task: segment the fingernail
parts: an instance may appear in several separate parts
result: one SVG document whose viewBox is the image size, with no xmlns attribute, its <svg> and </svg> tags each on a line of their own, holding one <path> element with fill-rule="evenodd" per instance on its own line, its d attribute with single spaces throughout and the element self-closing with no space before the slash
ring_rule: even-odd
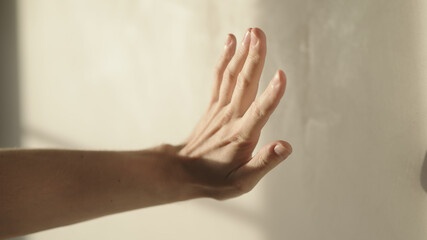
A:
<svg viewBox="0 0 427 240">
<path fill-rule="evenodd" d="M 232 38 L 229 34 L 226 39 L 224 48 L 226 48 L 232 44 Z"/>
<path fill-rule="evenodd" d="M 279 156 L 284 157 L 290 154 L 290 151 L 283 146 L 284 145 L 278 144 L 274 147 L 274 152 Z"/>
<path fill-rule="evenodd" d="M 251 47 L 254 47 L 258 45 L 259 41 L 259 40 L 253 31 L 251 31 Z"/>
<path fill-rule="evenodd" d="M 245 35 L 243 42 L 243 45 L 245 45 L 249 44 L 251 40 L 251 37 L 250 28 Z"/>
<path fill-rule="evenodd" d="M 274 77 L 273 82 L 273 86 L 274 88 L 278 88 L 279 87 L 281 83 L 280 80 L 280 71 L 277 71 Z"/>
</svg>

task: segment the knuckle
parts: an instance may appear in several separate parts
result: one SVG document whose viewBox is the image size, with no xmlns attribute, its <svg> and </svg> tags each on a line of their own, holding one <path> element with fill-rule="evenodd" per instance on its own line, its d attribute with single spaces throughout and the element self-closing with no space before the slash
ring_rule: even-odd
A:
<svg viewBox="0 0 427 240">
<path fill-rule="evenodd" d="M 250 78 L 243 73 L 239 73 L 238 78 L 238 86 L 240 89 L 244 89 L 248 88 L 248 87 L 250 84 L 251 83 Z"/>
<path fill-rule="evenodd" d="M 226 107 L 223 109 L 223 113 L 220 115 L 222 115 L 220 119 L 220 124 L 224 125 L 230 121 L 234 114 L 234 112 L 232 108 L 230 107 Z"/>
<path fill-rule="evenodd" d="M 232 134 L 231 141 L 238 144 L 244 144 L 248 142 L 248 140 L 245 136 L 240 133 L 237 133 L 233 135 Z"/>
<path fill-rule="evenodd" d="M 259 64 L 261 61 L 261 57 L 258 53 L 256 54 L 251 54 L 248 56 L 248 60 L 252 62 L 254 64 Z"/>
<path fill-rule="evenodd" d="M 263 154 L 258 160 L 259 165 L 258 167 L 262 169 L 266 168 L 268 165 L 269 159 L 267 155 Z"/>
<path fill-rule="evenodd" d="M 253 104 L 251 113 L 254 118 L 259 119 L 263 118 L 266 114 L 261 108 L 257 102 L 258 101 L 255 101 L 251 104 Z"/>
<path fill-rule="evenodd" d="M 215 79 L 219 79 L 223 70 L 222 66 L 220 65 L 216 65 L 214 69 L 214 77 Z"/>
<path fill-rule="evenodd" d="M 256 145 L 256 141 L 253 140 L 240 132 L 233 135 L 232 134 L 231 141 L 235 144 L 236 144 L 239 149 L 251 149 L 255 147 Z"/>
<path fill-rule="evenodd" d="M 229 69 L 231 68 L 228 68 L 225 70 L 224 77 L 225 78 L 229 80 L 232 80 L 236 78 L 236 73 L 233 71 Z"/>
</svg>

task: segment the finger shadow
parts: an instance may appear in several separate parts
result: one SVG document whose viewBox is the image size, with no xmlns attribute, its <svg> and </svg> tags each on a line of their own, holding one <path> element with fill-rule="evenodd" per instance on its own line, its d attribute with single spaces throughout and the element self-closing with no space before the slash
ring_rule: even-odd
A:
<svg viewBox="0 0 427 240">
<path fill-rule="evenodd" d="M 423 166 L 422 164 L 420 179 L 421 185 L 426 193 L 427 191 L 427 150 L 424 157 Z"/>
</svg>

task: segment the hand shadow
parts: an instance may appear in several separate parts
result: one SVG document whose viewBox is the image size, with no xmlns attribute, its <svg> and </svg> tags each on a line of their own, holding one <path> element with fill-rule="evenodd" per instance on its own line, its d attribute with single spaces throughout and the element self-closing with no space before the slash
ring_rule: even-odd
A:
<svg viewBox="0 0 427 240">
<path fill-rule="evenodd" d="M 423 163 L 421 171 L 421 176 L 420 178 L 421 184 L 425 192 L 427 192 L 427 150 L 426 152 Z"/>
</svg>

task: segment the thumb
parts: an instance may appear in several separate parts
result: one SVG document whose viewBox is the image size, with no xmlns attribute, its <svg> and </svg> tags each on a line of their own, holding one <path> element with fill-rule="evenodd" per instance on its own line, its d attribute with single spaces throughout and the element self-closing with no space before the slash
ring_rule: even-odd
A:
<svg viewBox="0 0 427 240">
<path fill-rule="evenodd" d="M 252 179 L 252 181 L 258 182 L 262 177 L 284 160 L 292 153 L 292 147 L 288 142 L 279 140 L 270 143 L 261 148 L 257 154 L 248 162 L 240 168 L 235 172 L 242 177 L 247 177 Z"/>
</svg>

